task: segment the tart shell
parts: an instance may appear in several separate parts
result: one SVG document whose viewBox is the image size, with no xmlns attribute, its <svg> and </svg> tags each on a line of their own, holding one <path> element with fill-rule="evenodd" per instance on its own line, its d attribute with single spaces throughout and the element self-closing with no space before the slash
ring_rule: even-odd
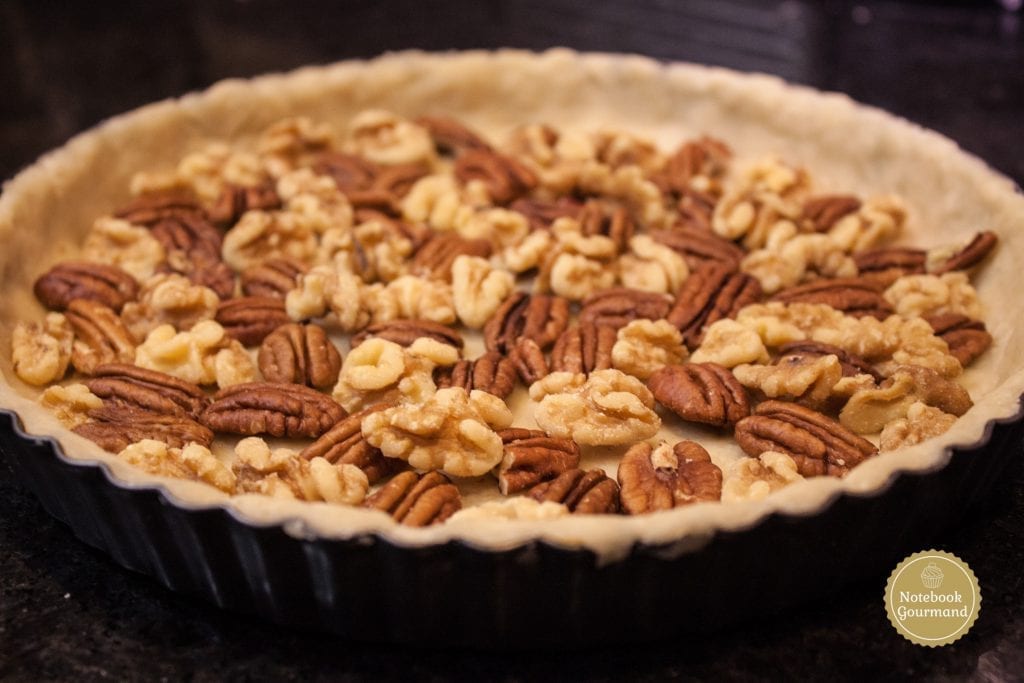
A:
<svg viewBox="0 0 1024 683">
<path fill-rule="evenodd" d="M 881 573 L 907 551 L 919 548 L 983 500 L 1017 448 L 1021 435 L 1024 344 L 1015 260 L 1024 257 L 1024 235 L 1016 230 L 1024 213 L 1024 199 L 1010 182 L 933 132 L 835 95 L 792 86 L 770 77 L 681 64 L 664 65 L 645 58 L 554 50 L 540 54 L 513 51 L 430 54 L 414 52 L 216 85 L 207 92 L 149 106 L 109 121 L 44 157 L 6 184 L 0 202 L 0 280 L 6 293 L 0 309 L 0 446 L 23 482 L 82 539 L 129 568 L 149 574 L 174 590 L 203 596 L 222 607 L 358 639 L 507 648 L 647 639 L 720 626 L 821 597 L 848 580 Z M 31 278 L 70 252 L 95 216 L 127 200 L 128 177 L 137 170 L 168 164 L 212 138 L 250 139 L 270 122 L 297 113 L 336 124 L 374 105 L 405 114 L 447 112 L 486 132 L 502 132 L 527 119 L 592 128 L 615 123 L 648 135 L 665 146 L 688 136 L 710 132 L 749 154 L 780 153 L 839 187 L 860 193 L 896 192 L 915 209 L 906 237 L 927 248 L 984 229 L 995 230 L 1003 240 L 999 255 L 976 280 L 996 344 L 964 377 L 977 404 L 943 437 L 864 463 L 843 480 L 821 478 L 793 486 L 757 503 L 694 506 L 640 518 L 570 518 L 541 522 L 486 522 L 408 530 L 371 511 L 242 496 L 231 499 L 201 484 L 146 476 L 61 427 L 34 402 L 36 393 L 15 379 L 9 361 L 12 321 L 40 314 L 31 296 Z"/>
</svg>

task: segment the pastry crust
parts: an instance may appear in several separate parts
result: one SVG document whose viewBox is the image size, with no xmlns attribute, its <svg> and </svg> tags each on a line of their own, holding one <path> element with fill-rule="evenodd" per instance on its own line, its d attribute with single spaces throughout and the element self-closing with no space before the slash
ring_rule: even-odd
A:
<svg viewBox="0 0 1024 683">
<path fill-rule="evenodd" d="M 1015 229 L 1024 213 L 1024 199 L 1012 184 L 942 136 L 840 96 L 787 85 L 775 78 L 683 64 L 664 65 L 643 57 L 577 53 L 560 49 L 539 54 L 517 51 L 434 54 L 408 52 L 217 85 L 206 92 L 155 104 L 108 121 L 39 160 L 6 185 L 0 201 L 0 279 L 5 295 L 0 303 L 0 408 L 16 411 L 29 434 L 54 435 L 69 461 L 100 464 L 116 484 L 131 487 L 158 486 L 174 504 L 190 508 L 225 505 L 246 522 L 280 524 L 296 535 L 335 538 L 375 532 L 404 545 L 430 545 L 457 538 L 482 548 L 506 548 L 539 539 L 562 546 L 589 548 L 605 563 L 624 556 L 636 542 L 670 546 L 681 553 L 701 546 L 718 530 L 746 528 L 773 511 L 813 516 L 843 492 L 882 493 L 897 472 L 935 470 L 949 461 L 947 446 L 972 444 L 984 440 L 989 422 L 1017 416 L 1024 387 L 1024 334 L 1014 328 L 1024 305 L 1016 295 L 1015 254 L 1024 254 L 1024 234 Z M 63 428 L 36 400 L 40 391 L 17 381 L 10 364 L 10 336 L 16 320 L 38 318 L 42 310 L 31 294 L 33 277 L 49 266 L 74 254 L 93 217 L 127 201 L 130 176 L 136 171 L 167 166 L 214 138 L 250 143 L 262 129 L 285 116 L 301 114 L 342 128 L 358 111 L 377 106 L 408 116 L 436 113 L 455 116 L 486 135 L 498 138 L 523 121 L 546 122 L 568 131 L 618 127 L 645 135 L 666 149 L 681 139 L 707 133 L 726 140 L 746 156 L 784 153 L 789 161 L 812 169 L 823 188 L 870 194 L 893 192 L 903 197 L 912 211 L 905 233 L 906 241 L 926 248 L 956 241 L 979 229 L 994 230 L 1002 239 L 1002 253 L 974 280 L 981 298 L 989 306 L 993 349 L 969 368 L 962 380 L 977 403 L 941 437 L 863 463 L 842 480 L 820 477 L 787 488 L 761 501 L 725 505 L 699 504 L 638 518 L 611 516 L 490 522 L 411 529 L 373 510 L 245 496 L 231 498 L 203 484 L 147 475 Z M 742 455 L 730 440 L 701 433 L 700 441 L 725 464 Z M 463 488 L 467 504 L 487 499 L 494 482 L 468 482 Z M 524 391 L 510 398 L 519 425 L 527 426 Z M 597 451 L 585 454 L 589 462 L 613 469 L 619 453 L 606 457 Z M 658 436 L 674 442 L 693 433 L 673 423 Z"/>
</svg>

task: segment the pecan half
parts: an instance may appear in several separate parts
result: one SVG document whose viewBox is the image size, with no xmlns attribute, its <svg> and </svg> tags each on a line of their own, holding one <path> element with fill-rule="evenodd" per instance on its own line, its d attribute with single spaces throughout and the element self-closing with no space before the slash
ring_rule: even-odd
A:
<svg viewBox="0 0 1024 683">
<path fill-rule="evenodd" d="M 867 458 L 877 454 L 877 448 L 867 440 L 858 436 L 838 422 L 818 412 L 797 404 L 778 401 L 766 401 L 758 406 L 752 415 L 738 422 L 735 429 L 735 440 L 747 454 L 755 458 L 767 451 L 780 452 L 790 456 L 796 464 L 799 472 L 806 477 L 825 475 L 840 477 Z"/>
<path fill-rule="evenodd" d="M 308 387 L 291 384 L 275 384 L 267 382 L 253 382 L 226 387 L 215 394 L 212 402 L 200 415 L 200 422 L 215 431 L 253 436 L 266 434 L 274 437 L 307 438 L 317 438 L 346 416 L 345 410 L 330 397 Z"/>
<path fill-rule="evenodd" d="M 497 432 L 504 445 L 504 455 L 498 470 L 499 487 L 503 495 L 509 495 L 529 489 L 541 483 L 552 479 L 567 471 L 578 467 L 580 458 L 580 450 L 578 445 L 570 439 L 547 436 L 543 431 L 517 428 L 511 428 Z"/>
<path fill-rule="evenodd" d="M 375 164 L 360 156 L 333 152 L 321 155 L 313 164 L 313 171 L 319 175 L 326 175 L 331 177 L 340 191 L 344 193 L 361 190 L 366 190 L 370 188 L 379 170 Z"/>
<path fill-rule="evenodd" d="M 562 297 L 550 295 L 531 295 L 521 292 L 515 292 L 502 303 L 485 325 L 483 330 L 485 343 L 487 350 L 508 353 L 520 338 L 533 339 L 542 350 L 552 344 L 567 327 L 570 313 L 568 300 Z"/>
<path fill-rule="evenodd" d="M 687 364 L 666 366 L 655 372 L 647 381 L 647 385 L 657 401 L 686 421 L 702 423 L 720 427 L 733 425 L 750 414 L 750 403 L 744 388 L 728 369 L 713 363 L 685 363 Z"/>
<path fill-rule="evenodd" d="M 502 398 L 507 397 L 515 387 L 517 372 L 515 364 L 498 352 L 490 351 L 474 360 L 461 360 L 451 366 L 438 368 L 433 372 L 438 388 L 461 387 L 467 391 L 478 389 Z"/>
<path fill-rule="evenodd" d="M 209 398 L 199 386 L 168 374 L 123 363 L 111 363 L 97 367 L 92 377 L 84 382 L 91 392 L 108 402 L 137 408 L 160 414 L 186 416 L 196 420 L 209 403 Z"/>
<path fill-rule="evenodd" d="M 82 424 L 74 428 L 74 432 L 92 441 L 105 450 L 117 453 L 133 443 L 146 439 L 153 439 L 164 442 L 173 448 L 182 448 L 192 442 L 209 447 L 215 435 L 208 428 L 185 416 L 157 413 L 126 405 L 105 403 L 102 407 L 89 411 L 88 415 L 93 421 Z"/>
<path fill-rule="evenodd" d="M 302 384 L 321 389 L 329 388 L 336 383 L 341 365 L 341 356 L 322 327 L 312 324 L 287 323 L 278 327 L 263 340 L 258 353 L 258 366 L 267 382 Z"/>
<path fill-rule="evenodd" d="M 821 195 L 816 197 L 811 197 L 805 201 L 800 219 L 801 224 L 804 229 L 811 232 L 827 232 L 841 219 L 847 215 L 856 211 L 861 207 L 861 201 L 857 197 L 850 195 Z"/>
<path fill-rule="evenodd" d="M 722 473 L 719 467 L 712 463 L 709 453 L 696 442 L 684 440 L 670 447 L 666 442 L 655 448 L 647 443 L 636 444 L 627 451 L 619 465 L 617 474 L 622 508 L 627 513 L 633 515 L 663 510 L 699 502 L 720 500 L 722 489 Z"/>
<path fill-rule="evenodd" d="M 596 199 L 592 199 L 587 201 L 578 215 L 582 234 L 588 236 L 601 235 L 606 236 L 612 240 L 618 253 L 623 252 L 628 249 L 629 243 L 636 231 L 636 223 L 626 208 L 604 201 Z"/>
<path fill-rule="evenodd" d="M 243 186 L 231 184 L 226 185 L 208 213 L 210 220 L 223 228 L 228 228 L 234 225 L 245 212 L 252 210 L 273 210 L 281 207 L 282 202 L 272 182 L 268 181 L 254 186 Z"/>
<path fill-rule="evenodd" d="M 85 299 L 74 299 L 68 306 L 64 314 L 75 332 L 75 341 L 72 352 L 72 362 L 76 370 L 85 374 L 92 374 L 97 367 L 109 363 L 133 363 L 135 354 L 135 343 L 130 333 L 113 309 L 97 302 Z"/>
<path fill-rule="evenodd" d="M 370 210 L 384 215 L 390 218 L 396 218 L 401 216 L 401 208 L 397 197 L 390 192 L 370 188 L 366 190 L 352 190 L 346 193 L 346 197 L 354 209 L 363 210 Z"/>
<path fill-rule="evenodd" d="M 490 150 L 491 146 L 476 133 L 454 118 L 442 116 L 421 116 L 415 120 L 415 123 L 425 128 L 431 136 L 438 151 L 442 154 L 454 156 L 462 151 L 475 149 Z"/>
<path fill-rule="evenodd" d="M 395 476 L 380 489 L 366 499 L 363 506 L 384 511 L 391 515 L 396 521 L 407 526 L 422 527 L 442 522 L 461 508 L 461 498 L 458 488 L 443 474 L 437 471 L 431 471 L 421 475 L 411 471 L 406 471 Z"/>
<path fill-rule="evenodd" d="M 550 367 L 552 371 L 560 371 L 588 374 L 596 370 L 612 368 L 612 349 L 617 339 L 617 330 L 613 326 L 582 322 L 577 326 L 568 328 L 557 340 L 552 351 Z"/>
<path fill-rule="evenodd" d="M 692 270 L 709 261 L 714 261 L 729 266 L 730 270 L 738 270 L 740 262 L 746 255 L 742 248 L 710 231 L 686 226 L 680 226 L 672 229 L 651 231 L 650 235 L 653 239 L 679 253 Z"/>
<path fill-rule="evenodd" d="M 163 270 L 180 273 L 196 283 L 213 289 L 222 299 L 233 295 L 235 283 L 233 270 L 221 259 L 222 238 L 219 231 L 202 213 L 182 212 L 165 216 L 150 225 L 151 233 L 163 246 L 167 255 Z"/>
<path fill-rule="evenodd" d="M 405 196 L 417 181 L 430 173 L 430 169 L 427 165 L 418 163 L 405 163 L 381 167 L 371 187 L 373 191 L 385 193 L 391 197 L 397 208 L 396 216 L 401 216 L 401 211 L 397 200 Z M 354 208 L 362 208 L 356 202 L 352 202 Z"/>
<path fill-rule="evenodd" d="M 926 265 L 927 255 L 924 250 L 911 248 L 893 247 L 860 252 L 853 255 L 854 261 L 862 278 L 869 279 L 879 283 L 883 288 L 887 287 L 900 277 L 915 274 L 924 274 Z"/>
<path fill-rule="evenodd" d="M 618 484 L 599 469 L 585 470 L 574 468 L 560 474 L 550 481 L 543 482 L 529 489 L 527 495 L 540 502 L 551 501 L 564 504 L 574 514 L 617 514 L 620 509 Z"/>
<path fill-rule="evenodd" d="M 965 367 L 982 354 L 991 346 L 993 339 L 983 322 L 979 320 L 974 320 L 959 314 L 941 314 L 924 318 L 937 336 L 941 337 L 948 345 L 950 353 Z"/>
<path fill-rule="evenodd" d="M 582 204 L 577 200 L 570 197 L 560 197 L 555 200 L 548 200 L 529 198 L 521 198 L 514 201 L 509 208 L 525 216 L 529 223 L 532 231 L 550 228 L 553 222 L 559 218 L 564 217 L 578 218 L 582 209 Z"/>
<path fill-rule="evenodd" d="M 876 280 L 860 277 L 855 278 L 825 278 L 783 289 L 773 296 L 772 300 L 787 303 L 806 303 L 825 304 L 848 315 L 856 317 L 872 316 L 882 321 L 894 312 L 891 306 L 883 295 L 884 288 Z"/>
<path fill-rule="evenodd" d="M 712 221 L 714 210 L 717 204 L 717 197 L 707 192 L 702 192 L 690 189 L 681 194 L 676 206 L 678 217 L 676 227 L 691 229 L 707 232 L 712 232 Z"/>
<path fill-rule="evenodd" d="M 87 299 L 101 303 L 119 312 L 126 302 L 135 300 L 139 291 L 139 285 L 132 276 L 116 266 L 84 261 L 66 261 L 56 265 L 37 279 L 34 285 L 35 296 L 43 305 L 52 310 L 64 310 L 73 299 Z"/>
<path fill-rule="evenodd" d="M 844 377 L 850 377 L 860 374 L 866 374 L 871 376 L 877 381 L 881 381 L 884 377 L 871 364 L 862 358 L 839 347 L 824 343 L 810 340 L 802 340 L 783 345 L 779 350 L 780 356 L 791 356 L 796 355 L 814 357 L 836 355 L 841 365 Z"/>
<path fill-rule="evenodd" d="M 616 330 L 637 319 L 659 320 L 667 315 L 671 307 L 672 299 L 670 295 L 625 288 L 611 288 L 596 293 L 586 298 L 583 302 L 579 317 L 580 322 L 612 327 Z"/>
<path fill-rule="evenodd" d="M 278 298 L 249 296 L 223 301 L 218 307 L 215 318 L 224 328 L 227 335 L 247 346 L 259 345 L 276 328 L 291 321 L 286 312 L 284 301 Z"/>
<path fill-rule="evenodd" d="M 204 213 L 195 196 L 190 190 L 178 189 L 148 192 L 135 198 L 129 203 L 115 212 L 114 216 L 134 224 L 149 227 L 164 218 L 177 215 L 203 215 Z"/>
<path fill-rule="evenodd" d="M 412 260 L 412 273 L 426 277 L 451 281 L 451 267 L 456 258 L 461 255 L 477 256 L 485 259 L 490 257 L 492 250 L 491 242 L 486 239 L 472 239 L 464 238 L 454 233 L 436 233 L 417 250 Z"/>
<path fill-rule="evenodd" d="M 424 337 L 430 338 L 460 350 L 464 347 L 464 340 L 459 332 L 443 324 L 425 320 L 394 320 L 386 322 L 372 324 L 351 338 L 351 348 L 355 348 L 369 338 L 381 338 L 398 344 L 404 347 L 408 347 L 417 339 Z"/>
<path fill-rule="evenodd" d="M 945 261 L 933 271 L 933 274 L 940 275 L 947 272 L 958 270 L 965 270 L 978 264 L 985 259 L 998 243 L 998 238 L 993 231 L 984 231 L 976 234 L 968 244 Z"/>
<path fill-rule="evenodd" d="M 460 154 L 456 160 L 454 172 L 459 181 L 465 184 L 473 180 L 481 181 L 485 186 L 492 201 L 498 205 L 506 205 L 516 199 L 529 193 L 538 183 L 536 176 L 525 166 L 514 158 L 487 149 L 472 149 Z"/>
<path fill-rule="evenodd" d="M 305 266 L 297 260 L 285 257 L 265 260 L 262 264 L 248 268 L 241 273 L 241 284 L 243 293 L 248 296 L 261 297 L 270 297 L 284 299 L 289 291 L 297 287 L 297 278 L 307 270 Z"/>
<path fill-rule="evenodd" d="M 384 456 L 379 449 L 368 443 L 361 432 L 361 422 L 367 415 L 394 406 L 388 403 L 380 403 L 350 415 L 337 423 L 315 441 L 300 452 L 299 456 L 308 460 L 321 456 L 333 464 L 350 464 L 360 468 L 366 475 L 371 485 L 406 469 L 407 463 L 403 460 Z"/>
<path fill-rule="evenodd" d="M 692 182 L 696 176 L 706 176 L 710 178 L 719 178 L 724 174 L 732 153 L 730 148 L 724 142 L 707 136 L 683 143 L 668 159 L 664 168 L 655 181 L 666 191 L 678 194 L 684 194 L 692 189 Z"/>
<path fill-rule="evenodd" d="M 533 339 L 525 338 L 516 339 L 515 345 L 508 353 L 508 358 L 515 368 L 521 380 L 527 387 L 550 373 L 548 364 L 543 352 L 538 344 Z"/>
<path fill-rule="evenodd" d="M 705 328 L 720 319 L 734 317 L 740 309 L 759 300 L 761 296 L 761 288 L 757 279 L 747 274 L 733 271 L 730 266 L 714 260 L 704 264 L 694 270 L 677 293 L 675 303 L 665 317 L 681 331 L 685 344 L 692 349 L 699 345 Z"/>
</svg>

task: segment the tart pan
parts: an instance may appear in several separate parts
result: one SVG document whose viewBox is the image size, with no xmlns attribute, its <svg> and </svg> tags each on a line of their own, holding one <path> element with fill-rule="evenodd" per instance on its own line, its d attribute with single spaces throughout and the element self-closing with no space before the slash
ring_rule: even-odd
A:
<svg viewBox="0 0 1024 683">
<path fill-rule="evenodd" d="M 262 526 L 243 521 L 224 508 L 190 509 L 170 501 L 160 487 L 124 487 L 101 465 L 83 465 L 67 458 L 53 439 L 26 434 L 11 411 L 0 411 L 0 444 L 18 479 L 34 492 L 49 514 L 67 524 L 78 538 L 105 553 L 126 568 L 149 575 L 174 592 L 198 596 L 222 608 L 297 628 L 323 630 L 354 640 L 436 646 L 508 650 L 651 641 L 718 629 L 823 599 L 854 580 L 880 577 L 902 557 L 927 545 L 968 514 L 980 508 L 1012 458 L 1018 458 L 1024 429 L 1024 404 L 1014 417 L 992 423 L 977 445 L 954 448 L 944 469 L 896 475 L 885 489 L 871 495 L 842 494 L 816 515 L 773 513 L 747 529 L 721 532 L 699 551 L 679 554 L 664 546 L 638 544 L 619 562 L 601 564 L 593 552 L 533 541 L 505 551 L 486 550 L 458 540 L 427 547 L 404 546 L 371 534 L 347 539 L 302 539 L 288 533 L 281 524 Z"/>
<path fill-rule="evenodd" d="M 715 628 L 821 598 L 850 580 L 881 576 L 900 556 L 924 546 L 987 497 L 1021 439 L 1024 341 L 1016 328 L 1024 303 L 1012 300 L 1013 257 L 1024 252 L 1024 238 L 1011 230 L 1024 212 L 1024 200 L 1010 183 L 942 137 L 843 98 L 785 85 L 775 79 L 689 65 L 664 65 L 639 57 L 579 54 L 558 50 L 538 55 L 512 51 L 447 54 L 406 53 L 216 86 L 206 93 L 154 105 L 112 120 L 45 157 L 9 183 L 0 202 L 0 235 L 10 247 L 0 262 L 0 278 L 9 297 L 0 307 L 0 447 L 23 483 L 80 538 L 128 568 L 151 575 L 171 589 L 290 626 L 327 631 L 361 640 L 505 649 L 646 640 Z M 892 191 L 906 196 L 919 213 L 911 241 L 928 247 L 983 226 L 1001 234 L 1002 254 L 976 280 L 984 301 L 996 301 L 1000 315 L 988 317 L 997 344 L 964 378 L 977 403 L 945 436 L 866 462 L 844 480 L 821 478 L 794 485 L 756 504 L 702 505 L 641 518 L 570 518 L 539 523 L 485 523 L 406 530 L 365 511 L 336 511 L 314 504 L 228 499 L 199 484 L 145 476 L 58 426 L 10 372 L 9 331 L 18 315 L 29 315 L 31 277 L 49 264 L 18 257 L 43 252 L 51 263 L 88 227 L 87 220 L 126 200 L 126 180 L 134 170 L 179 157 L 209 137 L 244 139 L 280 117 L 301 113 L 327 121 L 370 106 L 387 106 L 407 115 L 421 113 L 429 105 L 494 130 L 530 119 L 595 128 L 611 119 L 634 123 L 665 146 L 687 135 L 710 132 L 751 153 L 777 152 L 824 174 L 839 187 L 858 192 Z"/>
</svg>

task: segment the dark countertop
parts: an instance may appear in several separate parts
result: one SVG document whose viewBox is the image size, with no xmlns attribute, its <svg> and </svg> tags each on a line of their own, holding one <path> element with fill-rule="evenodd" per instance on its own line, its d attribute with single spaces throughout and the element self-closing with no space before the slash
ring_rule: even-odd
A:
<svg viewBox="0 0 1024 683">
<path fill-rule="evenodd" d="M 1004 10 L 995 2 L 710 2 L 488 0 L 481 2 L 309 2 L 184 0 L 160 3 L 55 3 L 9 0 L 0 4 L 0 177 L 6 178 L 46 150 L 108 116 L 157 99 L 198 89 L 227 76 L 243 76 L 406 47 L 433 49 L 510 46 L 533 48 L 566 45 L 580 49 L 634 52 L 775 73 L 794 81 L 843 92 L 942 132 L 1019 183 L 1024 182 L 1024 35 L 1021 14 Z M 933 650 L 908 644 L 886 622 L 881 596 L 886 576 L 848 587 L 834 601 L 722 633 L 657 645 L 564 654 L 491 655 L 478 653 L 421 651 L 345 643 L 325 636 L 289 631 L 233 615 L 169 592 L 148 578 L 128 572 L 76 540 L 65 527 L 49 518 L 0 458 L 0 679 L 311 680 L 577 679 L 581 680 L 926 678 L 938 680 L 1024 680 L 1024 467 L 1018 462 L 997 487 L 990 505 L 934 544 L 967 560 L 981 581 L 984 600 L 979 621 L 957 644 Z"/>
</svg>

